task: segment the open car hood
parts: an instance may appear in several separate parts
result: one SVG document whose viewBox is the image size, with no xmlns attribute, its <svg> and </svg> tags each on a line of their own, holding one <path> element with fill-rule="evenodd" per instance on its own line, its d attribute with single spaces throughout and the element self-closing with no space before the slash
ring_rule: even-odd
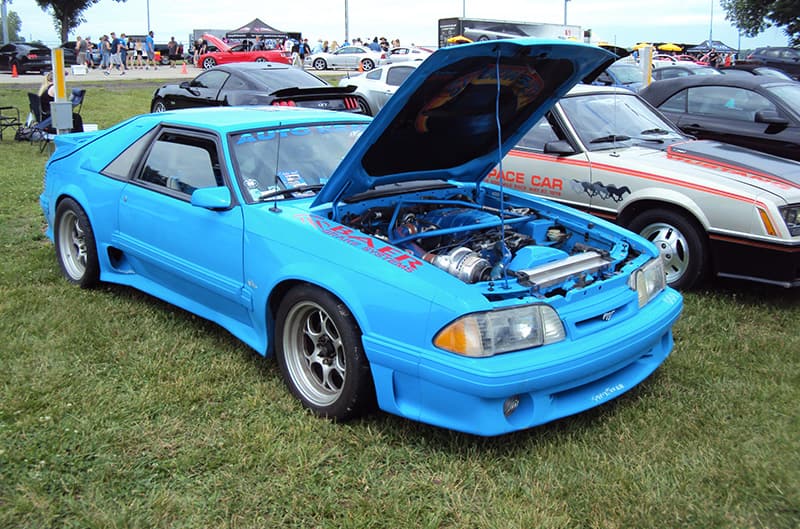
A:
<svg viewBox="0 0 800 529">
<path fill-rule="evenodd" d="M 231 50 L 231 46 L 217 37 L 211 34 L 203 34 L 202 38 L 209 44 L 215 46 L 219 52 L 228 52 Z"/>
<path fill-rule="evenodd" d="M 605 49 L 574 42 L 526 38 L 475 43 L 442 48 L 425 60 L 404 82 L 350 150 L 316 198 L 313 205 L 339 201 L 377 186 L 407 181 L 432 180 L 452 180 L 464 182 L 479 182 L 540 118 L 576 83 L 608 66 L 616 57 Z M 498 120 L 501 125 L 502 143 L 498 149 Z"/>
</svg>

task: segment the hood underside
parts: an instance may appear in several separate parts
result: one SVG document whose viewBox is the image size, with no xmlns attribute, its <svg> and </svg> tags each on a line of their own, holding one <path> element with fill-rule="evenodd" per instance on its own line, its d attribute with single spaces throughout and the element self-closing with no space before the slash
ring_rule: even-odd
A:
<svg viewBox="0 0 800 529">
<path fill-rule="evenodd" d="M 616 56 L 601 48 L 568 41 L 552 41 L 537 39 L 513 39 L 462 45 L 440 49 L 422 63 L 401 86 L 348 153 L 316 200 L 315 204 L 338 201 L 380 185 L 416 180 L 455 180 L 465 182 L 479 182 L 555 102 L 579 81 L 612 62 Z"/>
</svg>

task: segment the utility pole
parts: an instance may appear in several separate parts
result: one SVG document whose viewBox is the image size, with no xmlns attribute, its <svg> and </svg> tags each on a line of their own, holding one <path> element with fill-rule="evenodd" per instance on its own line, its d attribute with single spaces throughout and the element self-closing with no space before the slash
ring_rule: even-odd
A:
<svg viewBox="0 0 800 529">
<path fill-rule="evenodd" d="M 2 4 L 0 4 L 0 15 L 2 18 L 2 34 L 3 38 L 2 40 L 3 44 L 7 44 L 9 41 L 8 18 L 7 9 L 7 0 L 2 0 Z"/>
<path fill-rule="evenodd" d="M 345 42 L 350 43 L 349 34 L 349 17 L 348 0 L 344 0 L 345 18 Z"/>
<path fill-rule="evenodd" d="M 567 5 L 570 0 L 564 0 L 564 22 L 563 22 L 566 27 L 567 24 Z"/>
</svg>

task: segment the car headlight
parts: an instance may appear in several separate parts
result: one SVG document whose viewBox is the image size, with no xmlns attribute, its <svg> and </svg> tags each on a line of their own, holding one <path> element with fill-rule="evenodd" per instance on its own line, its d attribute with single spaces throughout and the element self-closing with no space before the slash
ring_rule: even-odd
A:
<svg viewBox="0 0 800 529">
<path fill-rule="evenodd" d="M 548 305 L 531 305 L 527 306 L 466 315 L 454 321 L 441 330 L 434 339 L 434 344 L 438 347 L 457 354 L 473 357 L 486 357 L 502 353 L 535 347 L 560 341 L 565 338 L 565 329 L 556 311 Z"/>
<path fill-rule="evenodd" d="M 638 295 L 638 303 L 640 308 L 645 306 L 654 297 L 666 287 L 666 277 L 662 259 L 660 256 L 651 260 L 632 274 L 629 279 L 628 284 L 631 289 L 636 291 Z"/>
<path fill-rule="evenodd" d="M 793 204 L 784 206 L 778 208 L 786 225 L 791 235 L 794 236 L 800 235 L 800 204 Z"/>
</svg>

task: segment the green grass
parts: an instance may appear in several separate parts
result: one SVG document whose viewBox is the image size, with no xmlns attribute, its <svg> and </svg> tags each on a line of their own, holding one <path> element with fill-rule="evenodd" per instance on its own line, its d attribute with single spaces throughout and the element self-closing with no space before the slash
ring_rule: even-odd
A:
<svg viewBox="0 0 800 529">
<path fill-rule="evenodd" d="M 0 460 L 0 527 L 5 528 L 263 528 L 267 527 L 428 528 L 798 528 L 800 519 L 800 292 L 722 281 L 686 295 L 686 309 L 675 329 L 676 347 L 668 361 L 639 387 L 600 408 L 532 430 L 493 439 L 475 438 L 378 413 L 357 422 L 336 424 L 310 416 L 286 390 L 273 361 L 263 359 L 219 327 L 131 289 L 108 285 L 88 291 L 72 287 L 61 277 L 37 202 L 47 152 L 6 138 L 0 144 Z M 90 86 L 83 112 L 84 121 L 105 127 L 147 108 L 153 88 L 137 83 L 115 88 Z M 25 90 L 3 90 L 0 103 L 26 107 Z"/>
</svg>

